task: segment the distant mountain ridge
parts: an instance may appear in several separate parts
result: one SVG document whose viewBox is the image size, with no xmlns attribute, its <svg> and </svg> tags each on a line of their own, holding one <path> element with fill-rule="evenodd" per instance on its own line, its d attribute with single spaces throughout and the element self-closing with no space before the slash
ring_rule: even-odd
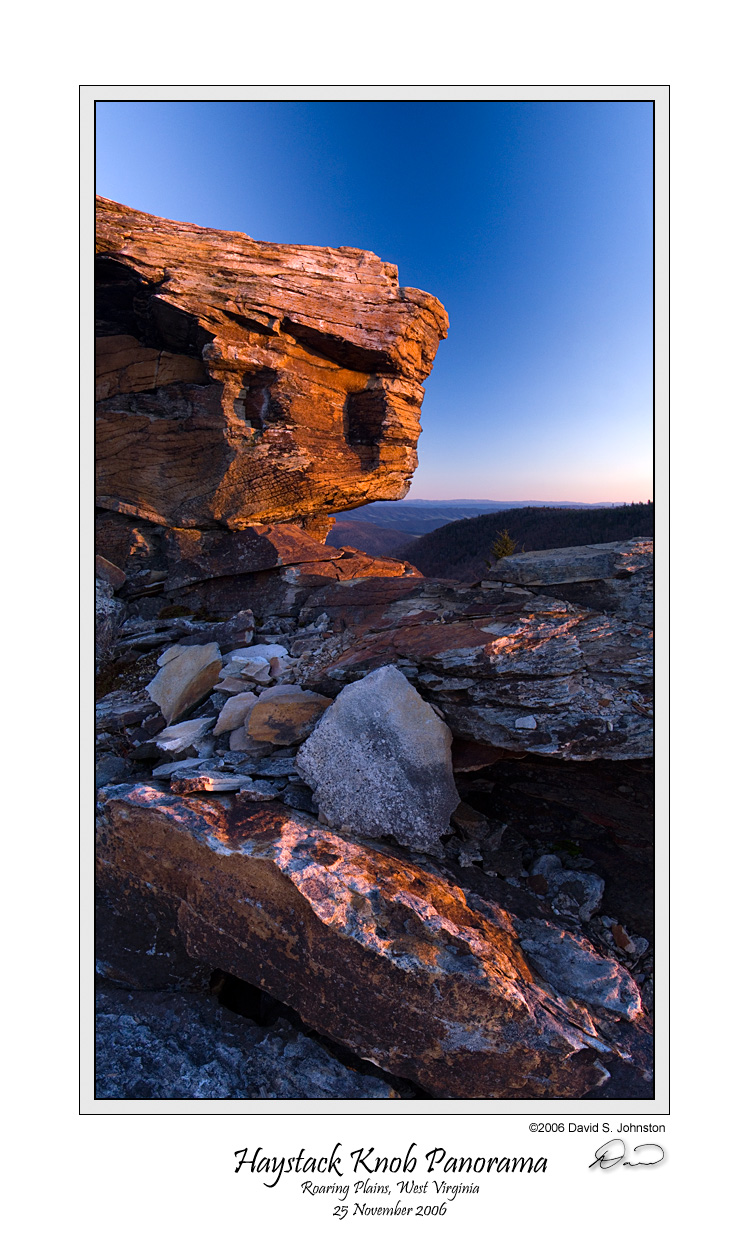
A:
<svg viewBox="0 0 750 1250">
<path fill-rule="evenodd" d="M 488 513 L 526 508 L 594 509 L 617 507 L 621 505 L 607 503 L 593 504 L 558 501 L 547 503 L 539 501 L 504 501 L 459 499 L 455 500 L 429 500 L 410 499 L 396 502 L 381 501 L 365 505 L 359 508 L 336 514 L 337 521 L 351 523 L 362 522 L 388 529 L 396 529 L 410 535 L 419 536 L 424 535 L 451 522 Z"/>
<path fill-rule="evenodd" d="M 416 566 L 423 575 L 469 582 L 482 580 L 493 560 L 492 547 L 500 532 L 505 530 L 516 543 L 518 552 L 618 541 L 636 537 L 654 537 L 654 511 L 651 502 L 598 508 L 534 507 L 500 510 L 455 521 L 425 534 L 397 551 L 398 558 L 407 560 Z"/>
<path fill-rule="evenodd" d="M 348 520 L 348 514 L 339 514 L 333 527 L 325 541 L 327 546 L 338 547 L 350 546 L 373 557 L 388 556 L 397 549 L 409 544 L 414 539 L 414 534 L 393 528 L 374 524 L 364 520 Z"/>
</svg>

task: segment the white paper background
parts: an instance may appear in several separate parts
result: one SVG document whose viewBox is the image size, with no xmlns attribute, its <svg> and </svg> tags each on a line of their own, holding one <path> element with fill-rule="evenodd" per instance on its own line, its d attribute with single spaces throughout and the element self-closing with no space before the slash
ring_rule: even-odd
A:
<svg viewBox="0 0 750 1250">
<path fill-rule="evenodd" d="M 745 567 L 726 558 L 741 524 L 745 461 L 741 453 L 746 392 L 737 367 L 746 352 L 746 167 L 739 6 L 719 3 L 702 22 L 687 8 L 670 4 L 483 6 L 453 8 L 385 3 L 364 13 L 343 5 L 172 7 L 137 4 L 115 10 L 27 10 L 7 20 L 10 74 L 6 79 L 4 235 L 5 389 L 4 455 L 6 679 L 5 1086 L 11 1114 L 6 1135 L 13 1245 L 203 1246 L 208 1238 L 239 1246 L 349 1243 L 406 1245 L 423 1235 L 439 1247 L 465 1237 L 567 1248 L 590 1242 L 737 1244 L 743 1158 L 733 1141 L 746 1082 L 740 925 L 745 909 L 740 853 L 744 807 L 735 788 L 744 771 L 742 603 Z M 672 128 L 672 604 L 673 760 L 671 893 L 673 914 L 671 1100 L 663 1165 L 653 1169 L 588 1170 L 596 1140 L 585 1134 L 531 1136 L 528 1116 L 492 1115 L 260 1115 L 78 1115 L 76 698 L 78 83 L 242 82 L 250 76 L 270 82 L 511 83 L 671 84 Z M 293 1176 L 269 1192 L 245 1169 L 235 1176 L 234 1150 L 261 1145 L 267 1153 L 326 1152 L 339 1140 L 347 1151 L 366 1144 L 393 1156 L 415 1141 L 420 1155 L 437 1144 L 462 1155 L 547 1153 L 546 1175 L 479 1178 L 480 1196 L 459 1196 L 446 1216 L 422 1220 L 333 1220 L 328 1199 L 303 1197 Z"/>
</svg>

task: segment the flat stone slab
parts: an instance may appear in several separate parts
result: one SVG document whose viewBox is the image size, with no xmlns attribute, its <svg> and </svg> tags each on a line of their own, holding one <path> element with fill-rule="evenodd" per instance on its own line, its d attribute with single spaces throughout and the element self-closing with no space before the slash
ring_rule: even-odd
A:
<svg viewBox="0 0 750 1250">
<path fill-rule="evenodd" d="M 299 618 L 304 623 L 325 610 L 333 628 L 319 643 L 305 640 L 306 656 L 298 661 L 299 681 L 329 695 L 383 666 L 404 666 L 418 692 L 441 709 L 454 736 L 514 752 L 522 751 L 576 760 L 645 758 L 653 754 L 653 632 L 644 626 L 523 588 L 499 587 L 482 590 L 426 581 L 408 588 L 403 580 L 388 596 L 377 586 L 378 601 L 367 603 L 368 586 L 318 591 Z"/>
<path fill-rule="evenodd" d="M 214 641 L 203 645 L 169 649 L 177 654 L 160 667 L 159 672 L 146 688 L 153 701 L 157 703 L 169 726 L 209 694 L 217 680 L 222 666 L 222 659 L 219 647 Z"/>
<path fill-rule="evenodd" d="M 144 719 L 158 710 L 156 705 L 145 691 L 136 693 L 120 690 L 110 692 L 96 703 L 95 723 L 97 731 L 109 731 L 132 725 L 140 724 Z"/>
<path fill-rule="evenodd" d="M 488 574 L 488 578 L 523 586 L 548 585 L 613 578 L 620 574 L 631 574 L 653 570 L 653 538 L 638 538 L 601 544 L 592 544 L 521 553 L 506 557 L 494 565 Z"/>
<path fill-rule="evenodd" d="M 263 692 L 256 703 L 251 709 L 245 723 L 248 737 L 257 742 L 267 742 L 277 746 L 291 746 L 301 742 L 308 736 L 319 719 L 332 702 L 330 698 L 298 687 L 280 686 Z"/>
<path fill-rule="evenodd" d="M 191 772 L 184 775 L 174 775 L 171 784 L 172 791 L 177 794 L 188 794 L 202 792 L 228 792 L 237 791 L 244 785 L 252 783 L 251 777 L 234 773 L 212 772 L 203 769 L 196 772 Z"/>
<path fill-rule="evenodd" d="M 345 840 L 316 820 L 275 804 L 239 803 L 229 796 L 179 797 L 147 785 L 112 787 L 107 793 L 98 833 L 98 867 L 101 887 L 119 901 L 127 890 L 148 888 L 151 909 L 158 909 L 191 959 L 239 976 L 292 1006 L 310 1026 L 391 1073 L 410 1079 L 437 1097 L 495 1099 L 578 1098 L 607 1081 L 607 1057 L 642 1056 L 648 1049 L 648 1036 L 637 1011 L 632 1021 L 583 1003 L 553 985 L 554 969 L 548 959 L 544 977 L 534 971 L 523 950 L 515 916 L 497 906 L 479 903 L 440 875 L 364 844 Z M 600 982 L 612 967 L 596 966 Z"/>
<path fill-rule="evenodd" d="M 243 726 L 251 709 L 258 700 L 258 696 L 251 692 L 246 692 L 230 697 L 224 705 L 221 711 L 213 731 L 215 737 L 227 732 L 234 730 Z"/>
<path fill-rule="evenodd" d="M 654 539 L 638 537 L 623 541 L 523 553 L 503 558 L 490 570 L 488 577 L 498 583 L 508 583 L 589 607 L 597 611 L 652 628 L 654 621 Z"/>
</svg>

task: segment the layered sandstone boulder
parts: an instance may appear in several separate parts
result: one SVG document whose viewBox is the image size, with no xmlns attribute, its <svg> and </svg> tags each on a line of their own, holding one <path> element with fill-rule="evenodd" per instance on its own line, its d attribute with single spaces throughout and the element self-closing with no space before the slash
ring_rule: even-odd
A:
<svg viewBox="0 0 750 1250">
<path fill-rule="evenodd" d="M 323 537 L 329 525 L 325 514 L 377 500 L 403 498 L 415 467 L 422 388 L 448 324 L 444 308 L 434 296 L 398 285 L 397 267 L 364 250 L 262 243 L 243 235 L 169 221 L 99 198 L 97 202 L 97 502 L 105 509 L 180 529 L 226 528 L 237 531 L 257 523 L 296 521 Z"/>
<path fill-rule="evenodd" d="M 652 538 L 636 537 L 623 541 L 535 551 L 509 556 L 497 561 L 488 572 L 487 586 L 501 584 L 526 587 L 534 593 L 559 598 L 594 609 L 602 613 L 650 627 L 654 624 L 654 544 Z"/>
<path fill-rule="evenodd" d="M 576 1098 L 607 1084 L 611 1064 L 624 1062 L 646 1077 L 650 1066 L 650 1039 L 637 985 L 616 960 L 599 956 L 587 940 L 549 920 L 524 919 L 453 884 L 423 863 L 415 864 L 378 846 L 346 839 L 319 822 L 276 804 L 242 804 L 227 795 L 183 797 L 146 785 L 112 787 L 104 796 L 98 855 L 100 884 L 115 910 L 134 917 L 140 906 L 159 930 L 174 977 L 187 957 L 205 968 L 220 968 L 265 990 L 296 1010 L 307 1024 L 390 1073 L 412 1080 L 437 1098 Z"/>
</svg>

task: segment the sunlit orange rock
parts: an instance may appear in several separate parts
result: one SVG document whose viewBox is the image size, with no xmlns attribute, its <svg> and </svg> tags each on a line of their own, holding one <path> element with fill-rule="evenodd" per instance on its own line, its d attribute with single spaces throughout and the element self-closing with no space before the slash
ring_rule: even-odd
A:
<svg viewBox="0 0 750 1250">
<path fill-rule="evenodd" d="M 596 961 L 597 996 L 613 1007 L 603 1015 L 537 975 L 524 954 L 522 923 L 506 910 L 470 895 L 429 869 L 367 844 L 350 842 L 313 820 L 274 804 L 242 804 L 227 796 L 181 798 L 149 785 L 109 788 L 99 829 L 98 861 L 101 886 L 131 915 L 140 896 L 149 914 L 197 964 L 230 972 L 291 1005 L 309 1025 L 394 1074 L 411 1079 L 439 1098 L 577 1098 L 607 1081 L 607 1061 L 646 1055 L 649 1042 L 642 1029 L 637 989 L 613 961 Z M 592 977 L 592 953 L 583 941 L 568 934 L 565 978 L 575 985 L 574 966 L 580 955 L 583 987 Z M 554 959 L 544 951 L 543 934 L 562 932 L 549 925 L 531 936 L 536 958 L 554 972 Z M 171 957 L 184 966 L 179 949 Z"/>
<path fill-rule="evenodd" d="M 244 235 L 169 221 L 102 198 L 97 199 L 97 502 L 104 508 L 177 528 L 244 528 L 257 522 L 302 521 L 321 539 L 330 526 L 324 514 L 376 500 L 402 498 L 415 468 L 422 388 L 448 324 L 444 308 L 434 296 L 398 285 L 397 267 L 359 249 L 282 245 L 255 241 Z"/>
<path fill-rule="evenodd" d="M 313 728 L 331 702 L 327 697 L 297 687 L 281 685 L 263 692 L 251 709 L 245 720 L 246 732 L 251 741 L 258 743 L 269 743 L 279 746 L 287 746 L 299 743 L 309 736 Z"/>
</svg>

